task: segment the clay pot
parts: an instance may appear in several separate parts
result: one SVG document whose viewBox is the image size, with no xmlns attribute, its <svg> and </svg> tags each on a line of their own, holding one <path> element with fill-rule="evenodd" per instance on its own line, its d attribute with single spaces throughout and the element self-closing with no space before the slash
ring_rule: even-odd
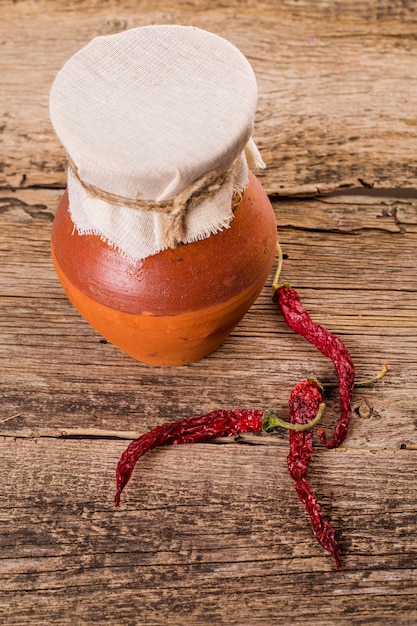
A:
<svg viewBox="0 0 417 626">
<path fill-rule="evenodd" d="M 274 261 L 277 237 L 275 216 L 267 195 L 255 176 L 251 174 L 249 183 L 229 228 L 206 239 L 169 249 L 140 261 L 132 262 L 95 235 L 78 235 L 69 214 L 67 192 L 61 199 L 53 225 L 51 242 L 53 259 L 58 276 L 68 297 L 78 311 L 103 337 L 137 360 L 150 364 L 167 366 L 182 365 L 198 360 L 215 350 L 231 332 L 256 299 L 266 281 Z"/>
</svg>

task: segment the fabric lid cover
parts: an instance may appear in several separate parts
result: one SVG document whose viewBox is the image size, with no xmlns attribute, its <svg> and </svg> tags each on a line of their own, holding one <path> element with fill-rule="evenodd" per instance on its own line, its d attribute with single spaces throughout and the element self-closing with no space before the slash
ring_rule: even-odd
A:
<svg viewBox="0 0 417 626">
<path fill-rule="evenodd" d="M 68 188 L 71 217 L 79 234 L 96 234 L 134 260 L 147 257 L 179 242 L 170 232 L 180 210 L 171 208 L 173 199 L 192 191 L 192 199 L 183 203 L 181 219 L 181 242 L 189 242 L 205 238 L 229 225 L 233 217 L 232 196 L 247 187 L 248 167 L 265 167 L 251 138 L 257 98 L 256 80 L 250 64 L 237 48 L 221 37 L 193 27 L 172 25 L 138 27 L 115 35 L 97 37 L 72 57 L 58 73 L 51 89 L 50 112 L 54 128 L 69 156 Z"/>
</svg>

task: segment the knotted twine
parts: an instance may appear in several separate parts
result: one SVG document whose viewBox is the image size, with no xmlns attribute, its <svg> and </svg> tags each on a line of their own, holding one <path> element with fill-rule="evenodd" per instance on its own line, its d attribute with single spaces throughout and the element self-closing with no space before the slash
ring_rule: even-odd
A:
<svg viewBox="0 0 417 626">
<path fill-rule="evenodd" d="M 136 209 L 146 212 L 151 211 L 163 214 L 165 218 L 163 224 L 163 238 L 167 247 L 174 248 L 186 238 L 186 218 L 188 210 L 193 206 L 219 189 L 228 182 L 232 174 L 232 167 L 220 174 L 218 170 L 210 171 L 190 185 L 173 198 L 165 201 L 145 200 L 138 198 L 127 198 L 104 190 L 84 180 L 80 177 L 77 166 L 68 155 L 69 166 L 74 177 L 88 193 L 90 197 L 102 200 L 112 205 Z"/>
<path fill-rule="evenodd" d="M 50 109 L 52 123 L 67 152 L 71 156 L 68 174 L 68 192 L 70 216 L 79 235 L 97 235 L 110 246 L 136 262 L 170 247 L 206 238 L 232 225 L 234 201 L 248 186 L 248 168 L 265 167 L 252 137 L 257 97 L 256 79 L 248 61 L 231 43 L 211 33 L 192 27 L 176 25 L 152 25 L 94 39 L 69 59 L 57 75 L 51 90 Z"/>
</svg>

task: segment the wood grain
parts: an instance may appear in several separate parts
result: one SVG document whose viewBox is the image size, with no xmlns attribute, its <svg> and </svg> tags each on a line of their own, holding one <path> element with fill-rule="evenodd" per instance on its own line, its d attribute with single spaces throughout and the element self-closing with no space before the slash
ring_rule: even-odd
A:
<svg viewBox="0 0 417 626">
<path fill-rule="evenodd" d="M 416 10 L 413 2 L 404 0 L 336 1 L 272 0 L 217 2 L 125 0 L 24 1 L 0 0 L 0 378 L 0 621 L 2 625 L 202 626 L 206 624 L 285 626 L 415 625 L 417 621 L 417 547 L 416 532 L 417 412 L 417 294 L 416 285 L 417 203 L 415 153 Z M 187 367 L 159 368 L 137 363 L 100 338 L 80 317 L 67 300 L 53 269 L 49 246 L 52 219 L 65 183 L 65 157 L 48 121 L 48 93 L 54 75 L 67 58 L 94 35 L 157 22 L 195 24 L 227 37 L 242 49 L 255 68 L 260 90 L 255 136 L 270 167 L 262 179 L 273 200 L 284 257 L 282 279 L 296 286 L 313 318 L 338 334 L 352 352 L 359 380 L 373 376 L 386 361 L 390 372 L 373 387 L 355 389 L 350 434 L 340 449 L 329 451 L 316 442 L 309 478 L 342 546 L 343 569 L 336 573 L 331 557 L 318 546 L 287 472 L 288 432 L 221 439 L 214 443 L 160 449 L 142 459 L 124 493 L 120 510 L 113 507 L 115 464 L 130 439 L 161 423 L 223 407 L 274 408 L 288 420 L 287 401 L 292 385 L 312 373 L 324 381 L 336 380 L 333 368 L 314 348 L 288 330 L 271 301 L 269 284 L 231 336 L 214 354 Z M 330 432 L 338 418 L 338 391 L 328 391 L 322 425 Z M 401 187 L 406 189 L 375 192 L 366 187 Z"/>
<path fill-rule="evenodd" d="M 0 536 L 2 558 L 0 615 L 6 624 L 32 623 L 34 605 L 38 624 L 108 623 L 147 624 L 345 624 L 412 623 L 417 617 L 415 601 L 417 589 L 416 568 L 417 542 L 414 530 L 416 502 L 414 484 L 415 454 L 394 451 L 366 452 L 350 449 L 316 454 L 310 475 L 325 511 L 336 528 L 345 555 L 343 571 L 335 573 L 331 559 L 315 544 L 305 515 L 293 489 L 285 467 L 286 444 L 270 447 L 196 445 L 162 449 L 143 459 L 127 489 L 120 511 L 112 507 L 114 464 L 124 445 L 116 442 L 19 440 L 1 444 L 3 461 L 10 477 L 2 493 L 2 520 L 7 524 Z M 30 468 L 16 465 L 15 458 L 31 458 Z M 373 482 L 362 474 L 364 460 Z"/>
<path fill-rule="evenodd" d="M 406 0 L 370 0 L 366 3 L 343 1 L 275 1 L 218 3 L 178 1 L 167 6 L 166 1 L 148 2 L 124 2 L 88 0 L 73 2 L 34 0 L 27 2 L 4 0 L 0 3 L 0 24 L 2 89 L 0 95 L 0 186 L 16 188 L 36 185 L 61 186 L 65 184 L 66 162 L 63 150 L 53 132 L 48 115 L 49 90 L 56 73 L 69 57 L 96 35 L 109 34 L 137 26 L 161 22 L 191 24 L 224 36 L 239 47 L 253 65 L 259 83 L 259 100 L 255 136 L 269 168 L 260 176 L 268 193 L 281 195 L 322 192 L 353 187 L 412 187 L 417 179 L 414 152 L 417 135 L 417 95 L 414 87 L 417 74 L 417 52 L 414 43 L 416 16 L 414 3 Z"/>
<path fill-rule="evenodd" d="M 315 350 L 285 328 L 271 301 L 268 287 L 229 339 L 214 355 L 185 368 L 153 368 L 133 361 L 99 338 L 69 305 L 54 274 L 49 255 L 50 224 L 60 191 L 40 189 L 9 192 L 0 200 L 2 277 L 0 355 L 3 422 L 0 426 L 3 470 L 8 479 L 2 493 L 0 616 L 5 624 L 35 623 L 194 624 L 411 624 L 416 620 L 416 547 L 415 532 L 416 416 L 414 407 L 416 370 L 414 255 L 416 246 L 414 198 L 347 196 L 275 201 L 275 207 L 284 255 L 283 277 L 297 287 L 314 318 L 339 334 L 352 351 L 360 379 L 373 375 L 384 360 L 390 364 L 388 376 L 373 387 L 355 390 L 352 428 L 342 449 L 328 452 L 317 445 L 309 477 L 326 514 L 334 526 L 343 551 L 343 572 L 335 573 L 332 561 L 318 546 L 286 472 L 287 432 L 266 436 L 246 435 L 200 446 L 167 448 L 142 459 L 125 493 L 121 510 L 113 509 L 114 469 L 126 439 L 164 422 L 226 406 L 274 407 L 287 418 L 286 404 L 291 385 L 312 372 L 324 380 L 335 380 L 332 368 Z M 329 393 L 323 425 L 330 429 L 338 418 L 337 392 Z M 398 219 L 399 208 L 409 217 Z"/>
<path fill-rule="evenodd" d="M 268 284 L 248 315 L 216 353 L 186 368 L 154 368 L 133 361 L 108 344 L 80 318 L 65 297 L 54 272 L 49 251 L 50 224 L 59 194 L 56 190 L 20 190 L 0 199 L 2 223 L 0 258 L 1 263 L 0 356 L 3 367 L 4 396 L 1 417 L 20 416 L 1 425 L 1 433 L 29 435 L 51 427 L 51 415 L 54 428 L 91 428 L 141 432 L 161 422 L 204 413 L 221 406 L 276 407 L 286 416 L 286 402 L 293 383 L 313 373 L 324 381 L 336 379 L 332 366 L 311 347 L 287 329 L 271 301 Z M 398 202 L 395 198 L 347 197 L 279 201 L 275 205 L 281 243 L 285 256 L 282 278 L 296 286 L 314 319 L 341 335 L 355 358 L 358 379 L 366 379 L 378 371 L 382 362 L 388 362 L 391 373 L 376 386 L 355 391 L 354 412 L 370 417 L 355 419 L 348 445 L 380 447 L 417 443 L 413 402 L 416 376 L 416 301 L 414 267 L 417 238 L 412 222 L 399 225 L 392 212 Z M 337 392 L 330 392 L 327 401 L 333 405 L 324 418 L 331 426 L 337 418 Z M 406 206 L 416 209 L 412 198 Z"/>
</svg>

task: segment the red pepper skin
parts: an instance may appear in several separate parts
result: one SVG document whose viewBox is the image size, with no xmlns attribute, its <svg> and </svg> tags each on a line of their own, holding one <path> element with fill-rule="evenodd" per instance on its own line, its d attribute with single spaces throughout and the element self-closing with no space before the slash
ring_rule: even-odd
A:
<svg viewBox="0 0 417 626">
<path fill-rule="evenodd" d="M 307 469 L 313 454 L 313 434 L 311 429 L 303 432 L 290 431 L 290 452 L 287 458 L 288 471 L 295 482 L 295 488 L 310 517 L 313 532 L 320 545 L 334 556 L 337 569 L 341 568 L 341 559 L 340 548 L 336 541 L 333 529 L 321 512 L 320 506 L 314 493 L 307 479 Z M 302 381 L 292 389 L 289 400 L 290 418 L 291 423 L 303 424 L 309 422 L 316 415 L 322 400 L 322 393 L 316 381 Z"/>
<path fill-rule="evenodd" d="M 324 430 L 319 430 L 321 443 L 328 448 L 335 448 L 345 439 L 351 415 L 351 402 L 355 373 L 354 365 L 346 347 L 340 338 L 312 320 L 308 312 L 304 309 L 299 295 L 296 290 L 286 285 L 277 288 L 274 293 L 273 299 L 282 313 L 287 324 L 293 331 L 301 335 L 317 348 L 323 355 L 331 359 L 337 372 L 339 381 L 340 409 L 340 418 L 333 435 L 332 440 L 328 443 Z"/>
<path fill-rule="evenodd" d="M 117 489 L 115 499 L 115 507 L 119 506 L 121 493 L 128 482 L 138 459 L 151 450 L 161 445 L 174 445 L 186 443 L 205 442 L 217 437 L 236 435 L 240 432 L 262 432 L 262 422 L 265 411 L 261 410 L 235 409 L 237 410 L 216 410 L 202 416 L 188 418 L 175 422 L 161 425 L 146 433 L 131 443 L 121 456 L 116 471 L 116 477 Z"/>
</svg>

